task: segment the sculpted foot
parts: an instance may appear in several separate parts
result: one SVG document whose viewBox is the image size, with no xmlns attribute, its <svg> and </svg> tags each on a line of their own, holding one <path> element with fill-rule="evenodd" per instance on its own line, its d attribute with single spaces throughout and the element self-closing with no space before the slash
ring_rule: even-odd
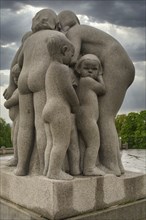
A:
<svg viewBox="0 0 146 220">
<path fill-rule="evenodd" d="M 84 175 L 89 176 L 104 176 L 105 174 L 105 172 L 100 169 L 96 167 L 95 168 L 86 170 L 83 172 Z"/>
<path fill-rule="evenodd" d="M 74 168 L 76 169 L 70 170 L 70 174 L 74 176 L 82 174 L 81 173 L 79 168 Z"/>
<path fill-rule="evenodd" d="M 14 158 L 13 158 L 9 160 L 8 161 L 6 165 L 9 166 L 17 166 L 18 160 Z"/>
<path fill-rule="evenodd" d="M 111 173 L 117 176 L 121 176 L 121 169 L 120 171 L 119 167 L 114 166 L 110 167 L 110 169 Z"/>
<path fill-rule="evenodd" d="M 121 176 L 122 171 L 119 171 L 121 170 L 114 168 L 116 169 L 112 169 L 112 170 L 108 168 L 101 164 L 97 166 L 107 174 L 113 174 L 117 176 Z"/>
<path fill-rule="evenodd" d="M 122 164 L 120 165 L 119 166 L 121 173 L 122 174 L 126 173 L 125 172 L 125 170 Z"/>
<path fill-rule="evenodd" d="M 57 175 L 48 174 L 47 177 L 51 179 L 62 180 L 72 180 L 73 178 L 74 177 L 68 174 L 63 171 L 59 171 L 61 172 Z"/>
<path fill-rule="evenodd" d="M 25 169 L 16 168 L 14 172 L 15 175 L 18 176 L 23 176 L 27 175 L 27 173 Z"/>
<path fill-rule="evenodd" d="M 119 168 L 121 172 L 122 175 L 123 173 L 124 175 L 125 171 L 124 167 L 121 161 L 119 163 Z"/>
</svg>

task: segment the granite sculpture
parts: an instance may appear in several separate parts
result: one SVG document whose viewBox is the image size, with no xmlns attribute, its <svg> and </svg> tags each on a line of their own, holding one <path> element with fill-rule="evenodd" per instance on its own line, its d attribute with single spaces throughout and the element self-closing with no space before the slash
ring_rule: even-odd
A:
<svg viewBox="0 0 146 220">
<path fill-rule="evenodd" d="M 66 37 L 71 41 L 75 48 L 75 52 L 72 61 L 72 66 L 76 63 L 80 55 L 89 54 L 93 54 L 97 56 L 101 62 L 103 69 L 103 77 L 107 91 L 105 95 L 99 98 L 99 109 L 100 115 L 98 125 L 99 123 L 100 139 L 101 143 L 100 144 L 99 161 L 96 163 L 100 163 L 110 170 L 116 175 L 120 175 L 125 172 L 121 161 L 119 149 L 119 141 L 115 125 L 115 117 L 122 104 L 126 92 L 128 88 L 134 80 L 135 71 L 134 66 L 132 62 L 124 49 L 118 41 L 108 34 L 96 28 L 89 26 L 85 25 L 81 25 L 76 15 L 71 11 L 62 11 L 58 16 L 61 31 L 66 34 Z"/>
<path fill-rule="evenodd" d="M 81 134 L 85 143 L 86 148 L 85 150 L 84 159 L 83 174 L 88 176 L 89 175 L 104 175 L 103 171 L 96 167 L 96 162 L 100 145 L 100 138 L 98 126 L 97 122 L 98 122 L 99 115 L 98 98 L 96 98 L 100 95 L 104 95 L 106 90 L 105 87 L 102 76 L 102 69 L 101 64 L 98 58 L 94 55 L 90 54 L 85 54 L 87 55 L 82 56 L 77 63 L 76 68 L 77 71 L 80 77 L 79 84 L 78 83 L 77 93 L 79 100 L 80 105 L 77 109 L 76 111 L 76 115 L 77 127 Z"/>
<path fill-rule="evenodd" d="M 11 134 L 11 138 L 14 150 L 14 157 L 8 161 L 8 166 L 16 166 L 18 162 L 18 155 L 17 144 L 17 140 L 19 125 L 19 92 L 18 88 L 16 88 L 13 93 L 11 97 L 7 100 L 5 101 L 4 105 L 8 110 L 9 108 L 9 116 L 13 123 L 12 131 Z M 18 84 L 18 81 L 19 75 L 21 71 L 21 70 L 18 64 L 15 64 L 12 69 L 12 76 L 17 87 Z"/>
<path fill-rule="evenodd" d="M 46 73 L 45 82 L 46 99 L 46 103 L 43 110 L 42 116 L 44 120 L 47 140 L 47 146 L 45 152 L 47 152 L 47 156 L 45 155 L 48 171 L 47 172 L 47 177 L 54 179 L 72 179 L 73 177 L 62 170 L 62 168 L 66 153 L 70 143 L 72 125 L 71 110 L 73 113 L 75 108 L 79 105 L 79 101 L 76 93 L 74 89 L 72 84 L 70 70 L 68 66 L 66 66 L 70 64 L 74 51 L 74 47 L 65 36 L 62 34 L 50 37 L 49 41 L 47 45 L 50 56 L 50 64 L 48 69 Z"/>
<path fill-rule="evenodd" d="M 134 78 L 134 67 L 126 52 L 117 40 L 101 30 L 85 25 L 81 25 L 76 15 L 70 11 L 63 11 L 57 16 L 54 11 L 47 9 L 43 9 L 36 14 L 32 21 L 32 31 L 27 33 L 22 40 L 22 44 L 16 54 L 12 63 L 10 73 L 10 83 L 7 89 L 4 93 L 4 97 L 7 99 L 6 103 L 13 97 L 14 91 L 18 91 L 19 101 L 19 125 L 17 129 L 17 139 L 18 163 L 13 164 L 16 166 L 15 174 L 19 176 L 29 175 L 30 171 L 30 162 L 34 164 L 33 150 L 36 145 L 37 151 L 39 163 L 39 175 L 44 175 L 48 178 L 53 179 L 61 179 L 70 180 L 76 175 L 104 175 L 110 172 L 118 176 L 124 173 L 124 169 L 120 157 L 119 142 L 115 124 L 115 117 L 122 104 L 126 92 Z M 18 89 L 14 81 L 13 74 L 15 65 L 18 65 L 20 69 L 18 83 Z M 85 146 L 84 155 L 81 149 L 82 141 Z M 80 161 L 82 156 L 83 162 Z"/>
</svg>

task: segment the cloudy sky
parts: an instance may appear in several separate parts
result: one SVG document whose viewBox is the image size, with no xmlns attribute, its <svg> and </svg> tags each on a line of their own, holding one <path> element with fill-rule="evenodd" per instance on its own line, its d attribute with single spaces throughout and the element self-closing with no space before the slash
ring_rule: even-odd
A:
<svg viewBox="0 0 146 220">
<path fill-rule="evenodd" d="M 124 47 L 135 65 L 136 73 L 135 81 L 128 90 L 122 106 L 118 114 L 144 110 L 146 109 L 146 64 L 145 60 L 146 56 L 145 52 L 146 46 L 145 26 L 146 14 L 146 0 L 114 0 L 116 1 L 108 0 L 98 0 L 94 1 L 90 0 L 61 0 L 47 1 L 43 0 L 39 1 L 31 0 L 21 0 L 17 1 L 13 0 L 1 0 L 1 10 L 0 14 L 1 18 L 1 40 L 0 63 L 0 77 L 1 99 L 1 116 L 8 122 L 10 122 L 8 115 L 8 111 L 3 107 L 4 99 L 2 95 L 3 91 L 7 88 L 9 81 L 9 70 L 11 62 L 20 44 L 21 39 L 25 32 L 29 31 L 31 27 L 31 21 L 36 12 L 44 8 L 51 8 L 57 13 L 63 10 L 71 10 L 75 12 L 79 18 L 81 23 L 96 27 L 108 33 L 118 40 Z"/>
</svg>

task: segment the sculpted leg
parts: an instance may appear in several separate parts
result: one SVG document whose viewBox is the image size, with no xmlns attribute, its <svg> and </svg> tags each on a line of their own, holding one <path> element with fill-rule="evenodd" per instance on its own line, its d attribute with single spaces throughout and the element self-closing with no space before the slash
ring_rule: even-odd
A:
<svg viewBox="0 0 146 220">
<path fill-rule="evenodd" d="M 48 171 L 49 167 L 50 156 L 51 150 L 53 145 L 51 132 L 50 129 L 50 125 L 46 123 L 45 124 L 45 129 L 47 141 L 47 143 L 45 151 L 45 165 L 43 173 L 43 175 L 46 175 Z"/>
<path fill-rule="evenodd" d="M 47 177 L 53 179 L 63 179 L 68 180 L 73 178 L 73 177 L 66 173 L 62 171 L 62 168 L 66 153 L 68 147 L 70 142 L 71 128 L 71 121 L 70 116 L 66 113 L 64 113 L 64 115 L 61 114 L 53 118 L 50 124 L 51 131 L 53 139 L 53 147 L 51 151 L 50 158 L 49 166 L 49 170 L 47 174 Z"/>
<path fill-rule="evenodd" d="M 71 135 L 70 144 L 68 150 L 69 163 L 70 173 L 73 175 L 79 175 L 81 171 L 80 170 L 80 155 L 79 146 L 78 135 L 76 126 L 75 121 L 75 117 L 76 116 L 72 115 L 72 126 Z"/>
<path fill-rule="evenodd" d="M 121 174 L 121 168 L 123 173 L 123 168 L 120 155 L 119 142 L 117 131 L 115 125 L 115 118 L 118 111 L 123 101 L 125 94 L 126 90 L 125 86 L 121 87 L 117 85 L 113 88 L 107 88 L 107 93 L 105 96 L 101 97 L 99 101 L 100 111 L 99 126 L 101 142 L 100 153 L 100 161 L 106 168 L 110 169 L 112 173 L 118 176 L 122 175 Z M 117 91 L 119 92 L 114 92 Z"/>
<path fill-rule="evenodd" d="M 85 120 L 84 119 L 85 124 L 84 122 L 81 126 L 81 133 L 85 142 L 86 148 L 84 158 L 83 174 L 86 175 L 104 175 L 105 173 L 97 167 L 96 166 L 96 162 L 98 154 L 100 142 L 99 131 L 98 127 L 96 123 L 96 122 L 89 120 L 85 122 Z"/>
<path fill-rule="evenodd" d="M 100 155 L 100 159 L 101 163 L 102 164 L 107 168 L 112 171 L 112 173 L 118 176 L 122 175 L 121 174 L 120 167 L 119 169 L 118 156 L 119 144 L 117 132 L 115 127 L 114 118 L 111 118 L 107 116 L 103 116 L 105 117 L 100 117 L 99 125 L 101 141 Z"/>
<path fill-rule="evenodd" d="M 27 175 L 28 171 L 29 162 L 30 162 L 31 153 L 33 148 L 34 140 L 34 117 L 33 100 L 33 96 L 31 92 L 30 94 L 22 95 L 20 95 L 19 103 L 20 117 L 17 143 L 18 153 L 18 162 L 15 174 L 19 176 Z"/>
<path fill-rule="evenodd" d="M 7 165 L 10 166 L 17 166 L 18 160 L 17 144 L 18 130 L 19 126 L 18 128 L 19 124 L 17 119 L 16 119 L 13 125 L 12 134 L 13 132 L 12 136 L 12 140 L 14 151 L 14 157 L 8 161 Z"/>
<path fill-rule="evenodd" d="M 36 142 L 38 151 L 40 166 L 40 174 L 43 174 L 44 166 L 44 157 L 46 145 L 47 142 L 46 137 L 44 123 L 42 116 L 42 112 L 45 104 L 46 102 L 46 97 L 45 92 L 43 89 L 42 91 L 35 93 L 34 94 L 34 103 L 35 119 L 36 137 Z"/>
<path fill-rule="evenodd" d="M 107 168 L 111 170 L 115 175 L 120 176 L 124 171 L 120 155 L 119 142 L 117 131 L 115 125 L 115 118 L 121 106 L 125 96 L 125 94 L 128 88 L 133 81 L 134 77 L 134 67 L 132 63 L 129 58 L 125 54 L 121 53 L 117 53 L 117 55 L 115 58 L 114 50 L 112 54 L 106 54 L 110 57 L 105 60 L 104 67 L 104 73 L 103 75 L 106 88 L 106 94 L 99 99 L 99 104 L 100 112 L 99 127 L 101 139 L 100 156 L 100 160 L 103 165 Z"/>
</svg>

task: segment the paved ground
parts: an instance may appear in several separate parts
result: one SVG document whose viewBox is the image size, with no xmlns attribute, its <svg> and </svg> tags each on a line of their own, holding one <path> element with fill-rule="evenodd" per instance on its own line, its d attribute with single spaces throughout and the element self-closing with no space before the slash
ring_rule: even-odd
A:
<svg viewBox="0 0 146 220">
<path fill-rule="evenodd" d="M 135 172 L 139 172 L 146 173 L 146 149 L 141 150 L 139 149 L 129 149 L 127 150 L 123 150 L 121 151 L 122 157 L 122 161 L 125 168 L 127 170 Z M 13 155 L 0 155 L 0 167 L 6 164 L 7 161 L 13 157 Z"/>
</svg>

